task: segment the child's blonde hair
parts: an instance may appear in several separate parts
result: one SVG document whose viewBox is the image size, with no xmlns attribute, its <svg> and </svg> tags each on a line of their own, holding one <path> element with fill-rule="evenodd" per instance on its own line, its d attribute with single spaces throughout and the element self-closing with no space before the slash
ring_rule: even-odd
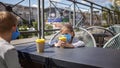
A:
<svg viewBox="0 0 120 68">
<path fill-rule="evenodd" d="M 63 30 L 68 30 L 73 33 L 72 39 L 71 39 L 70 43 L 72 43 L 73 38 L 75 35 L 74 29 L 73 28 L 71 24 L 70 23 L 66 23 L 66 25 L 65 23 L 61 29 L 61 33 Z"/>
<path fill-rule="evenodd" d="M 65 29 L 69 30 L 70 32 L 74 32 L 72 25 L 70 23 L 66 23 L 66 25 L 65 23 L 61 29 L 61 31 Z"/>
<path fill-rule="evenodd" d="M 0 33 L 3 33 L 11 30 L 13 26 L 17 25 L 18 22 L 16 17 L 11 13 L 6 11 L 0 11 Z"/>
</svg>

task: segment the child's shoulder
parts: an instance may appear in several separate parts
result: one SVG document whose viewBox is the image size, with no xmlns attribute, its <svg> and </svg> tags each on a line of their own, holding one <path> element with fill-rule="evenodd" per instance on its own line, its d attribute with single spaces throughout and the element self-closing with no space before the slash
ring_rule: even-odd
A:
<svg viewBox="0 0 120 68">
<path fill-rule="evenodd" d="M 73 37 L 72 43 L 74 43 L 80 41 L 79 39 L 75 37 L 74 39 Z"/>
</svg>

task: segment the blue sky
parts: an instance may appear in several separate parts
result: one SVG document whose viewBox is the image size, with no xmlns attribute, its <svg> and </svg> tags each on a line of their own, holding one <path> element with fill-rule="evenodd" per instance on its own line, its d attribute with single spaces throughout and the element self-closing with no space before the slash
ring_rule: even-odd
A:
<svg viewBox="0 0 120 68">
<path fill-rule="evenodd" d="M 107 0 L 89 0 L 95 2 L 95 3 L 105 6 L 107 6 L 112 3 Z M 0 2 L 10 3 L 11 4 L 15 4 L 21 1 L 22 0 L 0 0 Z M 29 5 L 29 0 L 25 0 L 21 3 L 19 4 L 27 6 Z M 31 5 L 33 6 L 37 6 L 37 0 L 31 0 Z M 56 1 L 69 4 L 72 3 L 65 0 L 53 0 Z M 49 5 L 49 0 L 44 0 L 45 2 L 45 7 L 48 7 Z M 81 0 L 77 0 L 84 3 L 85 3 L 85 2 Z M 62 6 L 61 4 L 60 6 Z M 59 5 L 58 4 L 58 6 L 59 6 Z"/>
</svg>

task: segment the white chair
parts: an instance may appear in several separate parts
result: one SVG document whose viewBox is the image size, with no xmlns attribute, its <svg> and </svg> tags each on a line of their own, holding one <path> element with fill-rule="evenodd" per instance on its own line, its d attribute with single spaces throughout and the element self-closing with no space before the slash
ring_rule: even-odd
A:
<svg viewBox="0 0 120 68">
<path fill-rule="evenodd" d="M 96 41 L 98 47 L 102 47 L 109 39 L 115 35 L 113 32 L 103 27 L 99 26 L 92 26 L 85 29 L 88 29 L 86 30 L 93 34 L 94 37 Z"/>
<path fill-rule="evenodd" d="M 108 28 L 108 29 L 114 33 L 116 34 L 120 33 L 120 25 L 113 25 Z"/>
<path fill-rule="evenodd" d="M 120 49 L 120 33 L 119 33 L 113 37 L 107 42 L 106 43 L 103 47 L 104 48 L 109 48 L 116 49 Z"/>
</svg>

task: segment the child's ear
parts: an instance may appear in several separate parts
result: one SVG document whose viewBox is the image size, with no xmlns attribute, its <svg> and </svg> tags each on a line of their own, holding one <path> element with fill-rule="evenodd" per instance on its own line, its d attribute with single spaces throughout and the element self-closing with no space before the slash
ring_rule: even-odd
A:
<svg viewBox="0 0 120 68">
<path fill-rule="evenodd" d="M 15 26 L 12 27 L 12 31 L 15 32 L 17 28 L 16 24 Z"/>
<path fill-rule="evenodd" d="M 72 31 L 71 33 L 74 38 L 75 34 L 74 31 L 73 33 Z"/>
</svg>

